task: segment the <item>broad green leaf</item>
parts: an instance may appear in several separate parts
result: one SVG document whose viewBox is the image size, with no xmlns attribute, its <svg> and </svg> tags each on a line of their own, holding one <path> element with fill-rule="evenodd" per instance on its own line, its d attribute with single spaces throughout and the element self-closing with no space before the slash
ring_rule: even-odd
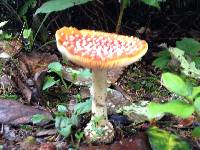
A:
<svg viewBox="0 0 200 150">
<path fill-rule="evenodd" d="M 56 80 L 55 82 L 54 77 L 47 76 L 46 78 L 45 76 L 45 79 L 42 90 L 46 90 L 47 89 L 58 83 L 60 80 Z"/>
<path fill-rule="evenodd" d="M 197 97 L 200 93 L 200 86 L 196 87 L 193 87 L 192 90 L 192 95 L 188 97 L 187 98 L 191 100 L 192 100 Z"/>
<path fill-rule="evenodd" d="M 198 137 L 199 139 L 200 135 L 200 127 L 197 127 L 193 129 L 192 134 L 193 137 Z"/>
<path fill-rule="evenodd" d="M 24 29 L 23 32 L 23 37 L 24 39 L 28 39 L 31 35 L 32 33 L 32 29 Z"/>
<path fill-rule="evenodd" d="M 160 8 L 158 0 L 140 0 L 143 2 L 148 5 L 158 8 Z"/>
<path fill-rule="evenodd" d="M 81 70 L 78 75 L 80 77 L 86 78 L 90 78 L 92 75 L 92 74 L 89 69 L 83 69 L 85 70 Z"/>
<path fill-rule="evenodd" d="M 59 11 L 64 10 L 68 8 L 72 7 L 76 5 L 80 5 L 86 3 L 90 1 L 93 1 L 91 0 L 52 0 L 45 2 L 41 7 L 37 9 L 35 15 L 39 14 L 40 13 L 50 13 L 56 11 L 56 12 Z"/>
<path fill-rule="evenodd" d="M 200 97 L 197 97 L 194 102 L 194 106 L 197 113 L 200 114 Z"/>
<path fill-rule="evenodd" d="M 62 65 L 58 62 L 53 62 L 49 64 L 48 67 L 48 68 L 50 71 L 55 73 L 61 77 L 62 77 Z"/>
<path fill-rule="evenodd" d="M 179 76 L 172 73 L 166 72 L 168 73 L 163 73 L 162 76 L 162 82 L 165 87 L 170 91 L 176 93 L 177 95 L 184 96 L 190 96 L 192 94 L 192 90 L 191 86 L 190 86 L 180 77 Z"/>
<path fill-rule="evenodd" d="M 197 79 L 199 79 L 200 77 L 200 70 L 196 68 L 195 64 L 196 63 L 192 61 L 192 62 L 187 60 L 184 55 L 186 53 L 182 50 L 177 48 L 172 48 L 168 50 L 170 51 L 170 52 L 173 57 L 180 62 L 181 72 L 187 76 Z"/>
<path fill-rule="evenodd" d="M 71 131 L 72 124 L 69 118 L 61 116 L 56 116 L 55 121 L 55 126 L 59 133 L 65 137 L 68 137 L 70 135 Z"/>
<path fill-rule="evenodd" d="M 40 114 L 35 114 L 37 115 L 33 115 L 31 119 L 32 123 L 35 124 L 39 123 L 44 120 L 48 120 L 48 117 L 44 115 Z"/>
<path fill-rule="evenodd" d="M 79 115 L 86 113 L 91 111 L 92 101 L 90 100 L 86 100 L 85 102 L 79 103 L 75 105 L 74 110 L 74 114 Z"/>
<path fill-rule="evenodd" d="M 76 114 L 72 114 L 71 118 L 70 119 L 70 123 L 71 121 L 72 125 L 78 126 L 79 122 L 79 118 Z"/>
<path fill-rule="evenodd" d="M 64 113 L 68 111 L 67 107 L 63 105 L 58 105 L 57 108 L 59 112 Z"/>
<path fill-rule="evenodd" d="M 159 51 L 158 57 L 171 57 L 170 53 L 168 49 L 166 49 L 162 51 L 160 53 Z"/>
<path fill-rule="evenodd" d="M 147 115 L 149 119 L 151 119 L 155 118 L 160 115 L 162 115 L 164 113 L 170 113 L 174 115 L 178 116 L 182 118 L 186 118 L 189 117 L 193 113 L 195 109 L 193 105 L 191 104 L 187 104 L 187 103 L 180 100 L 173 100 L 162 104 L 158 103 L 152 102 L 148 105 L 147 111 Z"/>
<path fill-rule="evenodd" d="M 160 57 L 156 58 L 153 62 L 153 65 L 157 68 L 162 69 L 160 70 L 166 69 L 168 64 L 170 60 L 170 57 Z"/>
<path fill-rule="evenodd" d="M 147 130 L 149 141 L 152 149 L 155 150 L 190 150 L 190 145 L 185 141 L 176 135 L 175 135 L 164 130 L 162 130 L 156 127 L 152 127 Z"/>
<path fill-rule="evenodd" d="M 185 51 L 186 54 L 193 56 L 197 55 L 200 50 L 200 43 L 197 41 L 191 38 L 184 38 L 180 41 L 177 41 L 176 43 L 176 47 L 184 51 Z"/>
</svg>

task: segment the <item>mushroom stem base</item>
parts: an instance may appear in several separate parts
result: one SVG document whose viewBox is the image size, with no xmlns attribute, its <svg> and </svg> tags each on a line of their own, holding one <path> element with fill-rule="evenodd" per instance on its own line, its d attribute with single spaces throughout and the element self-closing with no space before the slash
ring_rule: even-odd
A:
<svg viewBox="0 0 200 150">
<path fill-rule="evenodd" d="M 109 121 L 105 122 L 103 122 L 105 123 L 100 125 L 102 126 L 96 126 L 94 122 L 91 121 L 91 122 L 87 124 L 86 128 L 84 130 L 85 135 L 86 139 L 87 142 L 96 143 L 96 144 L 105 143 L 111 143 L 113 141 L 115 133 L 114 130 L 113 126 Z"/>
</svg>

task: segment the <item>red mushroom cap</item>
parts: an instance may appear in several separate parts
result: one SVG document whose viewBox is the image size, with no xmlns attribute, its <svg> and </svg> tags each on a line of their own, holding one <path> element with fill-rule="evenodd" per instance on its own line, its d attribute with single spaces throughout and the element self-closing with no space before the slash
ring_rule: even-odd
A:
<svg viewBox="0 0 200 150">
<path fill-rule="evenodd" d="M 71 27 L 64 27 L 56 31 L 56 38 L 58 50 L 66 57 L 73 62 L 82 66 L 90 68 L 113 68 L 122 67 L 130 64 L 138 60 L 146 53 L 148 48 L 148 44 L 143 40 L 137 39 L 139 38 L 133 37 L 125 36 L 112 33 L 108 33 L 96 31 L 88 30 L 79 30 L 75 28 Z"/>
</svg>

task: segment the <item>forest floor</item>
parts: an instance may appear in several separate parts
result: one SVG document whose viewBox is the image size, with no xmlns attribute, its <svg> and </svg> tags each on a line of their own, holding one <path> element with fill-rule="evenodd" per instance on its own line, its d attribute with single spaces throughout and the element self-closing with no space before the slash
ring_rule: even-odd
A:
<svg viewBox="0 0 200 150">
<path fill-rule="evenodd" d="M 147 53 L 141 61 L 127 67 L 109 71 L 108 75 L 110 92 L 108 92 L 108 110 L 109 120 L 113 123 L 116 133 L 113 143 L 105 145 L 89 145 L 84 141 L 84 137 L 78 138 L 91 117 L 91 113 L 82 114 L 79 119 L 78 125 L 71 128 L 71 133 L 69 137 L 65 138 L 59 134 L 55 127 L 55 119 L 58 105 L 68 106 L 67 116 L 71 116 L 76 104 L 83 102 L 90 98 L 89 86 L 91 83 L 91 78 L 89 70 L 84 70 L 70 62 L 66 62 L 62 58 L 56 47 L 55 39 L 54 35 L 55 31 L 63 26 L 72 26 L 82 29 L 86 29 L 99 30 L 109 32 L 115 32 L 116 23 L 119 12 L 119 3 L 110 0 L 103 3 L 98 2 L 85 5 L 77 6 L 65 11 L 51 14 L 45 22 L 37 36 L 32 47 L 27 46 L 28 39 L 18 38 L 23 26 L 11 10 L 2 5 L 2 14 L 6 19 L 1 21 L 9 20 L 3 31 L 8 32 L 12 32 L 13 37 L 10 41 L 0 40 L 0 53 L 6 52 L 12 57 L 8 59 L 0 58 L 0 121 L 1 125 L 0 138 L 0 148 L 9 149 L 50 149 L 68 149 L 76 147 L 83 150 L 110 149 L 114 150 L 121 149 L 148 150 L 152 149 L 149 142 L 147 131 L 149 127 L 153 125 L 177 135 L 189 143 L 192 149 L 200 149 L 200 140 L 191 137 L 191 130 L 199 123 L 193 116 L 187 119 L 182 119 L 169 115 L 162 116 L 152 121 L 148 121 L 146 111 L 146 105 L 150 102 L 161 102 L 166 101 L 175 96 L 162 86 L 161 81 L 161 70 L 155 68 L 152 63 L 160 51 L 167 45 L 167 47 L 174 46 L 177 41 L 185 37 L 192 38 L 200 41 L 200 5 L 191 4 L 185 5 L 174 4 L 169 2 L 162 5 L 160 10 L 141 4 L 136 4 L 126 9 L 122 20 L 120 34 L 136 36 L 147 41 L 149 48 Z M 48 71 L 48 64 L 59 61 L 63 68 L 63 77 L 68 88 L 66 89 L 57 73 Z M 39 17 L 33 18 L 31 11 L 27 16 L 28 23 L 33 30 L 38 23 L 41 22 Z M 31 120 L 34 114 L 43 114 L 49 118 L 39 123 L 33 124 Z M 55 82 L 59 80 L 54 86 L 49 86 L 46 90 L 42 90 L 45 81 L 47 76 L 55 78 Z M 79 76 L 73 81 L 74 72 L 79 74 L 83 73 L 83 76 Z M 49 43 L 44 44 L 45 42 L 50 41 Z"/>
</svg>

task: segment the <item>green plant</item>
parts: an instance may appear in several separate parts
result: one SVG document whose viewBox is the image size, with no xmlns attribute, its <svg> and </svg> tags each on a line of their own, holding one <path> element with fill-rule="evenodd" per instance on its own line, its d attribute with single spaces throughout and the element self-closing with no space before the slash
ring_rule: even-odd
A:
<svg viewBox="0 0 200 150">
<path fill-rule="evenodd" d="M 91 100 L 87 100 L 84 102 L 76 104 L 74 108 L 74 112 L 72 113 L 70 117 L 68 117 L 66 113 L 68 112 L 67 108 L 66 107 L 62 105 L 63 106 L 58 106 L 58 113 L 56 113 L 55 122 L 55 126 L 60 134 L 64 136 L 64 137 L 68 137 L 70 135 L 71 131 L 71 127 L 73 126 L 77 126 L 79 122 L 79 116 L 90 111 L 91 111 Z"/>
<path fill-rule="evenodd" d="M 65 88 L 66 89 L 68 90 L 73 84 L 72 82 L 68 87 L 65 81 L 64 80 L 63 75 L 62 71 L 63 73 L 63 68 L 61 63 L 59 62 L 53 62 L 48 65 L 49 72 L 50 72 L 54 73 L 58 75 L 59 79 L 55 80 L 53 76 L 46 76 L 44 81 L 43 88 L 41 89 L 46 90 L 51 87 L 57 84 L 61 81 Z M 91 77 L 91 73 L 89 69 L 84 69 L 77 71 L 79 70 L 74 70 L 70 68 L 66 68 L 71 70 L 69 71 L 72 72 L 72 78 L 74 82 L 77 78 L 78 77 L 88 78 Z M 80 97 L 76 97 L 79 99 L 80 101 Z"/>
<path fill-rule="evenodd" d="M 162 84 L 171 92 L 175 93 L 178 97 L 165 103 L 159 104 L 160 103 L 151 102 L 148 106 L 148 112 L 147 112 L 149 119 L 155 118 L 155 117 L 164 113 L 170 113 L 174 115 L 178 116 L 182 118 L 187 118 L 193 114 L 194 112 L 197 117 L 198 121 L 200 118 L 200 86 L 196 86 L 187 81 L 187 79 L 183 79 L 183 78 L 177 75 L 172 73 L 167 72 L 162 74 Z M 193 129 L 195 130 L 192 132 L 196 133 L 197 129 Z"/>
<path fill-rule="evenodd" d="M 55 12 L 61 11 L 66 9 L 69 8 L 86 3 L 90 1 L 93 1 L 91 0 L 50 0 L 46 2 L 41 6 L 41 7 L 36 10 L 35 15 L 35 16 L 41 13 L 46 13 L 46 14 L 37 30 L 33 39 L 33 43 L 34 42 L 40 30 L 41 30 L 44 23 L 50 14 L 50 13 Z M 53 40 L 48 42 L 47 42 L 43 45 L 46 45 L 50 43 L 55 42 L 55 40 Z"/>
<path fill-rule="evenodd" d="M 0 40 L 10 40 L 12 36 L 12 35 L 5 32 L 3 32 L 3 30 L 1 28 L 6 25 L 8 21 L 2 21 L 4 22 L 0 22 Z"/>
<path fill-rule="evenodd" d="M 175 135 L 164 130 L 162 130 L 156 127 L 150 127 L 147 131 L 150 144 L 151 144 L 151 148 L 154 150 L 190 150 L 190 145 L 185 141 L 179 137 Z"/>
<path fill-rule="evenodd" d="M 2 99 L 7 99 L 12 100 L 16 100 L 20 97 L 19 96 L 10 91 L 6 91 L 8 89 L 2 89 L 5 90 L 5 93 L 4 91 L 2 95 L 0 95 L 1 100 Z M 0 88 L 1 88 L 1 87 L 0 86 Z"/>
<path fill-rule="evenodd" d="M 192 132 L 192 136 L 195 137 L 199 138 L 200 136 L 200 127 L 198 127 L 194 128 L 194 130 Z"/>
<path fill-rule="evenodd" d="M 33 42 L 33 32 L 31 28 L 29 29 L 24 29 L 23 32 L 23 38 L 27 40 L 28 42 L 26 47 L 24 48 L 31 49 L 32 48 L 34 43 Z"/>
<path fill-rule="evenodd" d="M 158 58 L 154 60 L 153 64 L 155 67 L 160 69 L 164 71 L 169 70 L 180 72 L 184 73 L 186 76 L 191 76 L 195 78 L 199 78 L 200 72 L 200 56 L 199 58 L 198 53 L 200 50 L 200 42 L 190 38 L 184 38 L 181 40 L 176 42 L 176 47 L 174 48 L 167 48 L 159 53 L 158 56 Z"/>
<path fill-rule="evenodd" d="M 196 80 L 200 78 L 200 58 L 198 54 L 200 50 L 200 43 L 194 39 L 188 38 L 184 38 L 181 40 L 176 42 L 176 48 L 167 48 L 159 53 L 158 58 L 154 60 L 153 65 L 158 68 L 164 71 L 171 71 L 175 72 L 180 75 L 172 73 L 167 72 L 162 74 L 162 84 L 171 92 L 176 94 L 177 98 L 172 99 L 165 103 L 160 103 L 162 104 L 151 102 L 148 107 L 148 115 L 149 119 L 156 118 L 156 116 L 160 115 L 164 113 L 170 113 L 174 115 L 178 116 L 182 118 L 187 118 L 193 114 L 197 117 L 198 121 L 200 118 L 200 86 L 197 86 Z M 200 137 L 200 127 L 193 128 L 192 135 L 194 137 Z"/>
<path fill-rule="evenodd" d="M 67 138 L 71 133 L 71 127 L 74 126 L 78 126 L 80 115 L 91 111 L 91 104 L 92 104 L 90 99 L 89 99 L 84 102 L 78 103 L 74 106 L 74 110 L 72 114 L 69 117 L 68 112 L 68 110 L 66 106 L 64 105 L 58 105 L 57 108 L 58 111 L 55 114 L 55 119 L 54 117 L 55 125 L 56 128 L 60 134 Z M 42 122 L 40 121 L 50 119 L 43 115 L 37 114 L 35 115 L 33 115 L 31 121 L 35 124 Z M 79 140 L 82 138 L 80 132 L 80 136 L 77 132 L 76 138 L 77 136 L 77 140 Z"/>
<path fill-rule="evenodd" d="M 36 10 L 35 15 L 39 14 L 40 13 L 49 13 L 54 12 L 61 11 L 74 6 L 79 5 L 86 3 L 90 1 L 93 1 L 91 0 L 50 0 L 46 2 L 41 6 L 41 7 Z"/>
<path fill-rule="evenodd" d="M 68 89 L 68 88 L 65 81 L 64 81 L 62 73 L 62 65 L 58 62 L 53 62 L 48 65 L 49 72 L 52 72 L 58 75 L 60 79 L 56 80 L 55 81 L 54 77 L 48 76 L 46 76 L 43 86 L 43 88 L 41 89 L 45 90 L 51 87 L 61 81 L 66 89 Z"/>
</svg>

